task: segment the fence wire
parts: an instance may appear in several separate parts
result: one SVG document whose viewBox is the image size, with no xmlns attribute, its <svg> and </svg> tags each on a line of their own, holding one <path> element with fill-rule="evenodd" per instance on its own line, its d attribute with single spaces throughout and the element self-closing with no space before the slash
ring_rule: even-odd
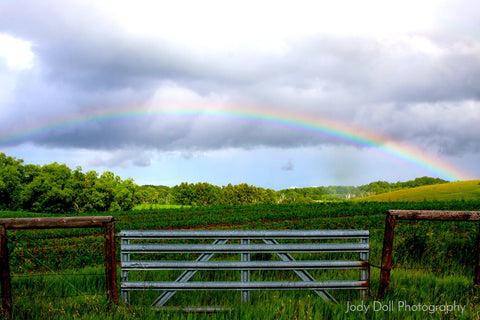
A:
<svg viewBox="0 0 480 320">
<path fill-rule="evenodd" d="M 11 273 L 11 279 L 28 279 L 32 282 L 27 285 L 31 288 L 35 288 L 34 291 L 29 293 L 21 292 L 22 286 L 25 284 L 12 282 L 12 288 L 15 292 L 15 297 L 20 298 L 32 298 L 36 300 L 62 298 L 62 299 L 69 298 L 80 297 L 105 296 L 104 290 L 98 290 L 94 293 L 84 291 L 78 288 L 76 284 L 70 279 L 73 277 L 89 277 L 105 279 L 105 273 L 85 273 L 63 272 L 54 269 L 46 263 L 43 259 L 39 259 L 31 250 L 23 250 L 23 255 L 27 258 L 44 268 L 47 272 L 37 272 L 25 274 Z M 43 278 L 55 278 L 56 276 L 66 287 L 56 290 L 65 291 L 67 287 L 73 292 L 70 294 L 51 294 L 50 292 L 55 291 L 54 287 L 59 283 L 56 281 L 42 281 Z M 92 251 L 104 250 L 102 241 L 96 242 L 89 244 L 95 246 L 91 247 Z M 49 233 L 44 237 L 38 239 L 42 241 L 46 240 L 54 242 L 55 239 L 65 239 L 62 237 L 52 237 Z M 9 244 L 16 243 L 17 235 L 7 236 L 7 240 Z M 39 230 L 28 230 L 37 234 Z M 5 295 L 1 294 L 0 297 L 3 299 Z M 27 245 L 33 242 L 26 241 Z M 36 248 L 33 246 L 27 249 Z M 68 257 L 63 257 L 63 259 L 68 259 Z M 13 251 L 10 246 L 9 250 Z M 12 252 L 8 255 L 12 256 Z M 89 236 L 89 233 L 84 236 Z"/>
</svg>

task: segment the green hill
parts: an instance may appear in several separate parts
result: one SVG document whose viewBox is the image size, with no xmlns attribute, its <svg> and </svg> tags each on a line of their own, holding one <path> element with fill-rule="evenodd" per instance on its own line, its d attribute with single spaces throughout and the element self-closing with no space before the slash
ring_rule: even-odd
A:
<svg viewBox="0 0 480 320">
<path fill-rule="evenodd" d="M 356 199 L 360 201 L 437 201 L 464 200 L 476 200 L 480 199 L 480 180 L 470 180 L 468 181 L 452 182 L 443 184 L 424 186 L 409 189 L 405 189 Z"/>
</svg>

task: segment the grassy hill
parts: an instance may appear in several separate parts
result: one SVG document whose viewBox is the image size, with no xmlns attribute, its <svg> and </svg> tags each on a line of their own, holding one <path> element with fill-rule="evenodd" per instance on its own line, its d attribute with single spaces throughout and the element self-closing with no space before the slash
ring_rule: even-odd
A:
<svg viewBox="0 0 480 320">
<path fill-rule="evenodd" d="M 480 180 L 470 180 L 468 181 L 464 181 L 433 185 L 395 191 L 357 199 L 361 201 L 440 201 L 463 200 L 476 200 L 480 199 Z"/>
</svg>

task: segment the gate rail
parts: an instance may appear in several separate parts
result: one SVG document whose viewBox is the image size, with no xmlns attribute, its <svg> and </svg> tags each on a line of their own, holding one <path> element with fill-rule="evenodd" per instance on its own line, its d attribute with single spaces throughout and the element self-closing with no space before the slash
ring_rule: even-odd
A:
<svg viewBox="0 0 480 320">
<path fill-rule="evenodd" d="M 160 308 L 179 290 L 242 290 L 242 302 L 249 300 L 249 290 L 291 290 L 308 289 L 312 290 L 325 300 L 336 302 L 335 298 L 326 290 L 351 289 L 359 289 L 363 300 L 369 288 L 369 230 L 364 230 L 125 230 L 118 233 L 121 240 L 121 294 L 123 302 L 130 303 L 130 291 L 151 290 L 160 290 L 165 291 L 151 305 Z M 129 272 L 143 270 L 180 270 L 187 270 L 174 281 L 129 281 Z M 320 269 L 360 269 L 359 280 L 340 280 L 318 281 L 306 270 L 317 270 Z M 188 281 L 200 270 L 239 270 L 241 274 L 241 281 L 221 281 L 199 282 Z M 251 270 L 293 270 L 303 281 L 250 281 Z M 353 252 L 359 254 L 359 260 L 330 260 L 298 261 L 288 253 L 314 253 L 312 252 L 331 253 Z M 201 253 L 195 261 L 185 261 L 131 260 L 132 253 L 137 257 L 148 258 L 148 254 L 158 254 L 160 253 Z M 331 240 L 358 239 L 358 242 L 322 243 L 279 243 L 276 239 L 300 239 Z M 251 261 L 250 253 L 268 253 L 275 254 L 283 261 Z M 217 253 L 240 254 L 241 261 L 208 261 Z M 174 241 L 186 239 L 213 239 L 213 244 L 179 244 Z M 226 244 L 231 240 L 239 240 L 240 244 Z M 151 243 L 164 240 L 171 240 L 165 243 Z M 251 240 L 263 242 L 251 244 Z M 148 244 L 144 240 L 149 240 Z"/>
</svg>

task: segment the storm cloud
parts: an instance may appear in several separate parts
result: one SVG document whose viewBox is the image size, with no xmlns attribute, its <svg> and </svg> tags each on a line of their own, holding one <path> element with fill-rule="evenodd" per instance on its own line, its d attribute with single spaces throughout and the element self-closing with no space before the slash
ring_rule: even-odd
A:
<svg viewBox="0 0 480 320">
<path fill-rule="evenodd" d="M 119 23 L 118 15 L 112 18 L 106 10 L 97 8 L 95 2 L 25 1 L 3 1 L 0 5 L 0 33 L 28 42 L 33 56 L 33 65 L 20 71 L 12 71 L 5 59 L 0 59 L 1 81 L 15 83 L 7 91 L 1 92 L 0 143 L 10 147 L 27 143 L 52 148 L 112 151 L 112 156 L 96 162 L 123 165 L 149 166 L 153 150 L 178 151 L 186 153 L 235 148 L 247 150 L 260 147 L 291 148 L 333 145 L 334 141 L 257 122 L 226 119 L 215 121 L 203 116 L 175 117 L 161 116 L 161 110 L 194 106 L 207 109 L 213 106 L 230 109 L 240 106 L 284 110 L 314 117 L 330 119 L 373 132 L 436 153 L 455 156 L 480 153 L 479 130 L 480 114 L 480 43 L 478 39 L 478 10 L 469 7 L 471 2 L 450 4 L 440 9 L 430 27 L 385 35 L 372 32 L 334 32 L 324 29 L 284 35 L 274 30 L 279 24 L 273 23 L 271 39 L 266 30 L 259 30 L 260 37 L 249 42 L 237 31 L 242 29 L 227 25 L 231 38 L 216 33 L 222 26 L 207 28 L 195 22 L 209 23 L 197 17 L 187 31 L 176 30 L 193 15 L 186 12 L 170 30 L 156 30 L 153 24 L 150 32 L 142 35 Z M 114 113 L 123 108 L 145 114 L 155 109 L 156 115 L 74 124 L 9 140 L 9 135 L 20 128 L 53 125 L 56 121 L 94 114 Z M 142 159 L 126 156 L 131 149 L 139 150 Z M 226 24 L 232 12 L 226 12 L 224 17 L 214 17 Z M 280 170 L 293 170 L 293 163 L 289 160 Z M 114 162 L 118 155 L 125 156 L 125 163 Z M 211 39 L 205 33 L 212 30 Z"/>
</svg>

